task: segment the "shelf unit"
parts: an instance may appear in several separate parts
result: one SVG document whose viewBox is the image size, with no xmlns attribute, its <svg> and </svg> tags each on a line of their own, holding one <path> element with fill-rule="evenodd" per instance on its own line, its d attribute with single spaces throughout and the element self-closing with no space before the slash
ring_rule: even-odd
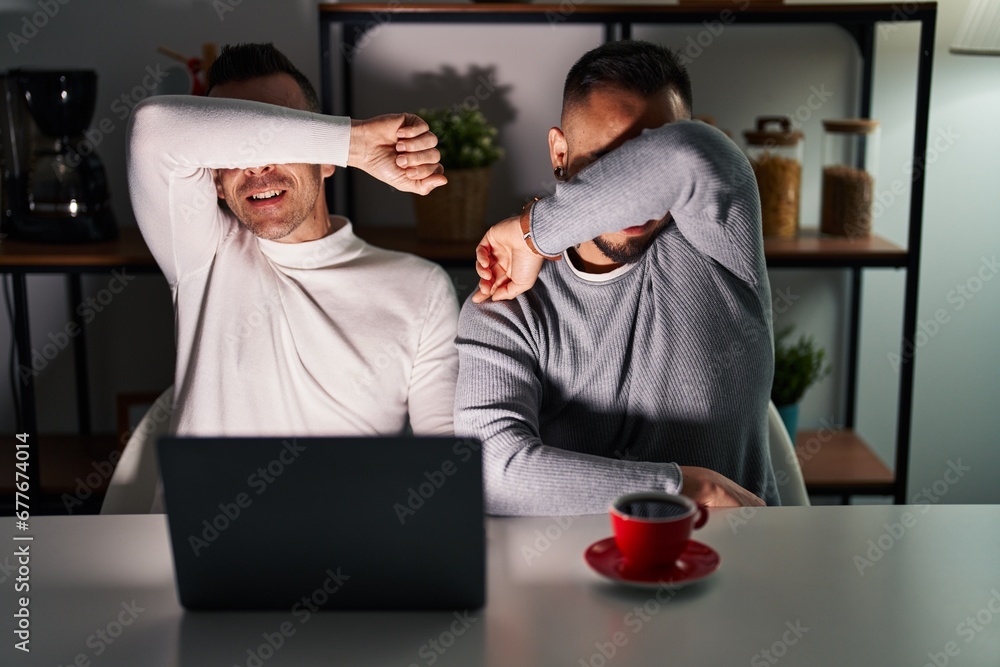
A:
<svg viewBox="0 0 1000 667">
<path fill-rule="evenodd" d="M 631 37 L 633 24 L 699 24 L 717 19 L 727 11 L 727 23 L 738 25 L 833 24 L 845 30 L 858 44 L 862 61 L 858 116 L 869 117 L 871 108 L 876 25 L 881 22 L 919 23 L 915 119 L 912 158 L 913 170 L 906 248 L 900 247 L 880 237 L 853 240 L 809 235 L 790 240 L 767 240 L 764 247 L 769 268 L 840 268 L 849 272 L 850 282 L 844 429 L 824 446 L 827 454 L 811 456 L 803 467 L 812 492 L 845 495 L 856 493 L 890 493 L 897 503 L 905 503 L 912 421 L 913 353 L 905 353 L 904 341 L 913 341 L 916 332 L 924 185 L 924 163 L 927 141 L 931 75 L 937 6 L 935 2 L 908 3 L 903 12 L 897 4 L 747 4 L 722 1 L 663 5 L 622 5 L 574 3 L 570 12 L 564 4 L 481 3 L 471 4 L 320 4 L 320 32 L 323 111 L 352 115 L 354 82 L 351 67 L 358 43 L 370 29 L 391 20 L 395 24 L 526 24 L 550 22 L 555 15 L 561 23 L 603 25 L 605 41 Z M 905 270 L 904 305 L 900 341 L 901 356 L 894 473 L 887 470 L 855 430 L 856 416 L 861 290 L 864 269 L 889 268 Z M 414 253 L 448 266 L 471 264 L 471 243 L 430 243 L 417 239 L 412 229 L 381 227 L 356 227 L 356 233 L 376 245 Z M 343 105 L 334 110 L 333 74 L 335 63 L 339 63 L 338 77 Z M 342 44 L 331 45 L 331 25 L 342 25 Z M 348 177 L 347 214 L 352 214 L 351 181 Z M 811 434 L 799 434 L 800 458 L 804 457 L 801 447 Z"/>
<path fill-rule="evenodd" d="M 88 359 L 86 349 L 86 325 L 81 314 L 71 305 L 83 302 L 81 279 L 83 274 L 106 273 L 116 269 L 131 273 L 152 274 L 159 270 L 138 229 L 121 228 L 117 239 L 98 243 L 70 244 L 39 243 L 7 240 L 0 244 L 0 275 L 11 274 L 13 286 L 14 338 L 16 343 L 18 367 L 32 368 L 32 353 L 29 323 L 27 276 L 31 274 L 61 274 L 67 276 L 71 321 L 79 332 L 72 340 L 78 433 L 74 435 L 39 435 L 33 374 L 18 374 L 20 401 L 16 432 L 29 434 L 29 479 L 33 502 L 33 514 L 40 506 L 48 510 L 63 507 L 58 499 L 61 493 L 72 491 L 76 462 L 85 476 L 90 462 L 106 461 L 112 450 L 118 446 L 116 435 L 96 435 L 92 433 Z M 0 505 L 12 490 L 3 479 L 0 483 Z M 5 453 L 0 455 L 0 470 L 14 469 L 5 465 L 8 460 Z M 2 448 L 10 451 L 13 464 L 13 446 Z M 106 479 L 96 492 L 101 495 Z"/>
</svg>

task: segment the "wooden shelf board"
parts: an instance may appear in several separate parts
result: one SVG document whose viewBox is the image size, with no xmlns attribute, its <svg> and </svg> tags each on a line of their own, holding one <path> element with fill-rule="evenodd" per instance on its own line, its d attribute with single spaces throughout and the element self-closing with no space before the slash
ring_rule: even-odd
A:
<svg viewBox="0 0 1000 667">
<path fill-rule="evenodd" d="M 118 240 L 88 244 L 54 244 L 7 241 L 0 243 L 0 269 L 48 267 L 113 267 L 125 265 L 155 268 L 156 263 L 136 227 L 121 228 Z M 765 238 L 764 242 L 767 261 L 771 263 L 822 261 L 868 262 L 903 266 L 908 256 L 905 249 L 877 235 L 855 239 L 824 236 L 806 229 L 797 237 L 790 239 Z M 473 262 L 477 241 L 429 241 L 418 239 L 414 227 L 362 226 L 354 227 L 357 235 L 376 246 L 413 254 L 435 261 L 450 263 Z"/>
<path fill-rule="evenodd" d="M 62 269 L 70 269 L 74 267 L 119 267 L 125 265 L 137 267 L 156 267 L 155 261 L 137 227 L 121 227 L 119 231 L 119 236 L 116 240 L 90 243 L 46 243 L 5 240 L 0 244 L 0 270 L 23 269 L 30 269 L 42 267 L 58 267 Z"/>
<path fill-rule="evenodd" d="M 808 265 L 810 261 L 884 264 L 903 265 L 907 256 L 906 250 L 879 236 L 873 236 L 862 239 L 853 239 L 825 236 L 809 230 L 792 239 L 765 239 L 765 255 L 768 262 L 786 263 L 793 259 L 798 264 Z M 354 227 L 355 233 L 369 243 L 383 248 L 415 254 L 430 260 L 445 263 L 468 263 L 471 269 L 474 260 L 477 241 L 426 241 L 417 239 L 415 227 L 388 227 L 359 225 Z"/>
<path fill-rule="evenodd" d="M 873 492 L 884 493 L 894 484 L 895 479 L 893 473 L 875 454 L 860 436 L 849 428 L 838 431 L 800 431 L 796 439 L 796 451 L 802 470 L 805 483 L 810 492 L 842 492 L 846 489 L 853 489 L 855 493 Z"/>
<path fill-rule="evenodd" d="M 765 256 L 768 262 L 773 262 L 792 259 L 836 260 L 857 262 L 876 261 L 903 265 L 908 255 L 905 249 L 886 239 L 877 235 L 860 238 L 837 237 L 819 234 L 816 230 L 804 229 L 794 238 L 764 238 Z"/>
</svg>

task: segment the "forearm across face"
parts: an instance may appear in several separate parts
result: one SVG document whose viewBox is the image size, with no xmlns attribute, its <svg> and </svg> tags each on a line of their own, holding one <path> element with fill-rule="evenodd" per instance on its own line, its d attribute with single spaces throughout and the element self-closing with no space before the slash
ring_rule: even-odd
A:
<svg viewBox="0 0 1000 667">
<path fill-rule="evenodd" d="M 144 238 L 169 283 L 174 284 L 210 261 L 224 232 L 224 215 L 217 205 L 217 193 L 211 170 L 289 163 L 345 164 L 350 140 L 350 120 L 240 100 L 186 96 L 164 96 L 147 99 L 134 109 L 128 132 L 127 164 L 132 205 Z"/>
<path fill-rule="evenodd" d="M 148 99 L 138 105 L 133 115 L 130 146 L 133 154 L 163 161 L 178 168 L 202 168 L 223 169 L 294 163 L 346 165 L 350 141 L 350 119 L 313 113 L 245 100 L 188 96 L 162 96 Z"/>
<path fill-rule="evenodd" d="M 752 171 L 739 149 L 721 131 L 699 122 L 680 121 L 646 131 L 587 167 L 569 181 L 559 184 L 554 195 L 536 202 L 531 212 L 531 230 L 535 245 L 543 254 L 554 255 L 569 247 L 624 228 L 663 218 L 668 211 L 682 232 L 696 248 L 717 260 L 745 280 L 754 281 L 753 256 L 760 236 L 759 199 Z"/>
</svg>

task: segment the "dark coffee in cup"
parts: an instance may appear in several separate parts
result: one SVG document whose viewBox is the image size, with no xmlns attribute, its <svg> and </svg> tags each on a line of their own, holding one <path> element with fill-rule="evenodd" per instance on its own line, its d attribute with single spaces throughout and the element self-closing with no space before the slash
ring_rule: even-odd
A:
<svg viewBox="0 0 1000 667">
<path fill-rule="evenodd" d="M 620 512 L 625 515 L 637 518 L 673 518 L 682 516 L 690 511 L 688 506 L 674 502 L 654 499 L 638 499 L 616 505 Z"/>
<path fill-rule="evenodd" d="M 644 571 L 672 568 L 688 543 L 692 531 L 702 527 L 708 519 L 707 509 L 684 496 L 652 491 L 629 494 L 616 499 L 610 510 L 615 540 L 627 568 Z"/>
</svg>

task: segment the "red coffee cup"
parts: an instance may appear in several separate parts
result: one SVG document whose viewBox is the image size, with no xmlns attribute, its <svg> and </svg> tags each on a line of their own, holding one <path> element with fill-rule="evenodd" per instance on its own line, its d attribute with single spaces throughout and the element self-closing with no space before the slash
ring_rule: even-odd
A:
<svg viewBox="0 0 1000 667">
<path fill-rule="evenodd" d="M 614 501 L 609 511 L 616 543 L 625 560 L 626 567 L 642 570 L 670 567 L 675 563 L 689 541 L 692 531 L 703 527 L 708 519 L 707 507 L 695 503 L 686 497 L 662 492 L 650 491 L 624 495 Z"/>
</svg>

